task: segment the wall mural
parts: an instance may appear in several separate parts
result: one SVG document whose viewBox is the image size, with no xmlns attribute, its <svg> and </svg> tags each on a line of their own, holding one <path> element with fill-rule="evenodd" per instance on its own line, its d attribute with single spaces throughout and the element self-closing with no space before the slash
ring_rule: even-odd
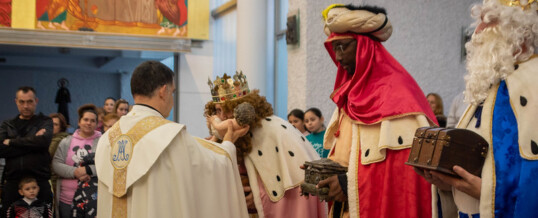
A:
<svg viewBox="0 0 538 218">
<path fill-rule="evenodd" d="M 11 0 L 0 0 L 0 26 L 11 27 Z"/>
<path fill-rule="evenodd" d="M 16 6 L 17 1 L 9 0 L 0 0 L 0 26 L 16 28 L 15 19 L 19 19 L 24 12 L 23 19 L 32 19 L 33 23 L 29 25 L 34 27 L 34 29 L 76 31 L 87 31 L 128 34 L 137 34 L 158 36 L 189 37 L 188 28 L 189 21 L 188 17 L 189 9 L 188 0 L 17 0 L 32 5 L 27 2 L 35 2 L 35 16 L 26 16 L 34 12 L 33 8 L 27 8 L 27 6 Z M 25 7 L 22 11 L 14 8 Z M 19 15 L 15 15 L 17 10 Z M 207 5 L 207 11 L 210 9 Z"/>
</svg>

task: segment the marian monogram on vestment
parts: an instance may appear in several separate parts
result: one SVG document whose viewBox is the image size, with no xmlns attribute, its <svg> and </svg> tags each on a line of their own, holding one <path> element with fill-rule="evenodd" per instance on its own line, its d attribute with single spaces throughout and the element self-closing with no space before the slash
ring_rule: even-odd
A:
<svg viewBox="0 0 538 218">
<path fill-rule="evenodd" d="M 113 218 L 127 218 L 127 197 L 126 195 L 128 191 L 127 184 L 127 169 L 130 162 L 133 157 L 134 148 L 140 139 L 144 137 L 148 133 L 165 124 L 171 123 L 172 122 L 162 118 L 162 117 L 151 116 L 143 119 L 134 125 L 127 133 L 122 134 L 118 121 L 108 132 L 109 140 L 111 148 L 110 153 L 110 159 L 111 163 L 114 168 L 113 179 L 113 200 L 112 204 L 113 208 L 112 215 Z"/>
<path fill-rule="evenodd" d="M 128 135 L 122 134 L 113 142 L 112 149 L 110 154 L 111 162 L 115 169 L 122 169 L 128 166 L 129 163 L 131 159 L 133 152 L 133 140 Z"/>
</svg>

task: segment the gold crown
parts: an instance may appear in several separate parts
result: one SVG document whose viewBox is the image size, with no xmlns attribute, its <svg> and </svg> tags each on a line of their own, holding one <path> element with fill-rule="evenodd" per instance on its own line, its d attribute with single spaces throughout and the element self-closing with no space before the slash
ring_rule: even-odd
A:
<svg viewBox="0 0 538 218">
<path fill-rule="evenodd" d="M 233 75 L 233 79 L 225 73 L 222 78 L 217 76 L 216 80 L 212 82 L 210 78 L 208 78 L 208 84 L 210 88 L 213 102 L 217 103 L 221 103 L 229 100 L 233 100 L 241 98 L 250 93 L 250 91 L 246 77 L 242 72 L 237 72 Z"/>
<path fill-rule="evenodd" d="M 499 0 L 501 4 L 512 7 L 520 7 L 524 10 L 526 10 L 530 8 L 532 3 L 537 2 L 536 0 L 532 0 L 522 1 L 527 3 L 523 3 L 519 0 Z"/>
</svg>

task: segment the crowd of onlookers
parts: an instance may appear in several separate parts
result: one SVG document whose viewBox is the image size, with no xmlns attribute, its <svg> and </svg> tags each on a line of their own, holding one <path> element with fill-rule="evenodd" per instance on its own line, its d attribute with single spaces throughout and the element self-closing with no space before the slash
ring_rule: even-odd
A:
<svg viewBox="0 0 538 218">
<path fill-rule="evenodd" d="M 437 120 L 440 127 L 454 128 L 462 115 L 465 109 L 467 108 L 468 104 L 464 102 L 464 97 L 463 92 L 454 98 L 451 104 L 448 116 L 445 116 L 444 111 L 444 106 L 443 101 L 440 95 L 436 93 L 430 93 L 426 95 L 429 104 Z"/>
<path fill-rule="evenodd" d="M 0 147 L 0 158 L 6 159 L 1 178 L 2 183 L 1 208 L 2 216 L 17 217 L 17 214 L 26 213 L 39 214 L 43 217 L 94 217 L 97 211 L 97 178 L 93 159 L 99 137 L 116 123 L 121 116 L 125 115 L 129 112 L 130 106 L 128 102 L 122 99 L 116 100 L 111 97 L 106 98 L 102 107 L 98 107 L 92 104 L 81 105 L 78 109 L 78 127 L 73 133 L 68 133 L 68 125 L 64 116 L 60 113 L 54 113 L 47 116 L 35 113 L 38 101 L 35 90 L 30 87 L 21 87 L 16 93 L 16 102 L 19 114 L 12 119 L 3 122 L 0 131 L 0 138 L 5 146 Z M 301 132 L 312 145 L 321 158 L 327 158 L 330 148 L 323 148 L 323 140 L 326 129 L 322 112 L 317 108 L 313 107 L 304 111 L 297 109 L 291 110 L 287 117 L 289 122 Z M 427 98 L 440 126 L 445 127 L 454 127 L 466 105 L 462 105 L 462 96 L 457 96 L 453 102 L 447 119 L 443 111 L 443 101 L 437 93 L 428 93 Z"/>
<path fill-rule="evenodd" d="M 303 134 L 309 141 L 320 156 L 320 157 L 325 158 L 328 156 L 330 149 L 322 147 L 326 128 L 324 124 L 324 118 L 320 109 L 313 107 L 304 111 L 300 109 L 294 109 L 289 112 L 287 116 L 289 122 Z M 431 108 L 434 113 L 440 128 L 442 127 L 454 128 L 468 105 L 464 101 L 464 96 L 462 92 L 453 99 L 448 116 L 445 116 L 444 111 L 444 106 L 443 101 L 440 95 L 436 93 L 428 93 L 426 97 Z"/>
<path fill-rule="evenodd" d="M 323 139 L 325 132 L 326 128 L 324 124 L 324 118 L 321 111 L 318 108 L 312 107 L 303 112 L 302 110 L 298 109 L 294 109 L 289 113 L 287 117 L 289 122 L 303 134 L 308 140 L 312 145 L 321 158 L 326 158 L 330 150 L 323 147 Z"/>
<path fill-rule="evenodd" d="M 81 105 L 78 109 L 78 127 L 73 133 L 68 133 L 69 127 L 64 115 L 60 113 L 54 113 L 46 116 L 41 113 L 37 114 L 36 109 L 39 100 L 36 91 L 31 87 L 22 87 L 17 90 L 15 98 L 19 114 L 13 118 L 3 121 L 0 130 L 0 140 L 3 144 L 0 148 L 0 156 L 5 164 L 1 173 L 1 204 L 0 217 L 95 217 L 97 202 L 97 177 L 93 158 L 99 137 L 117 122 L 121 116 L 125 115 L 130 111 L 129 103 L 122 99 L 116 100 L 111 97 L 105 99 L 103 107 L 98 107 L 92 104 Z"/>
</svg>

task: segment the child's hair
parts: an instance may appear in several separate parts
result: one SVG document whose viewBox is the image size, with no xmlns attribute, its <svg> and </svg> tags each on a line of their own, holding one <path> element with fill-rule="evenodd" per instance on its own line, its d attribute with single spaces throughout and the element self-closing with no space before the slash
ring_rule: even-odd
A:
<svg viewBox="0 0 538 218">
<path fill-rule="evenodd" d="M 108 122 L 110 120 L 118 120 L 121 118 L 115 113 L 108 113 L 110 114 L 106 114 L 103 118 L 103 122 Z"/>
<path fill-rule="evenodd" d="M 302 110 L 298 109 L 294 109 L 291 111 L 290 112 L 287 117 L 289 119 L 290 116 L 293 116 L 298 118 L 302 120 L 304 120 L 304 112 Z"/>
<path fill-rule="evenodd" d="M 36 179 L 32 177 L 25 177 L 21 179 L 18 186 L 20 190 L 21 188 L 22 190 L 22 187 L 26 184 L 30 183 L 35 182 L 37 183 Z"/>
<path fill-rule="evenodd" d="M 97 107 L 96 110 L 97 113 L 104 116 L 104 114 L 106 114 L 105 110 L 103 108 L 99 107 Z"/>
<path fill-rule="evenodd" d="M 322 113 L 321 112 L 318 108 L 314 107 L 309 108 L 308 110 L 306 110 L 304 114 L 308 113 L 306 112 L 311 112 L 315 114 L 318 118 L 321 118 L 322 117 Z"/>
</svg>

